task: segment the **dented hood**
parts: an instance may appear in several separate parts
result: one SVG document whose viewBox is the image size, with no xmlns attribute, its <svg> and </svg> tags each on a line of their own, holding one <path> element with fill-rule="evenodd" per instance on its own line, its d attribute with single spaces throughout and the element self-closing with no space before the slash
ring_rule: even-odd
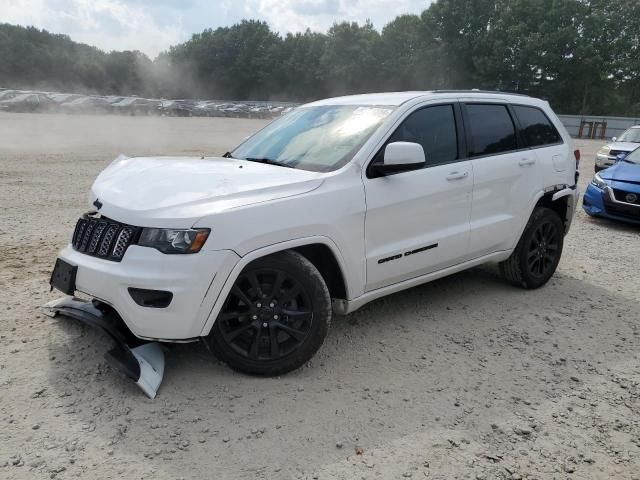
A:
<svg viewBox="0 0 640 480">
<path fill-rule="evenodd" d="M 138 226 L 184 228 L 192 227 L 200 218 L 230 209 L 301 194 L 317 188 L 322 182 L 320 173 L 228 158 L 211 157 L 207 158 L 177 157 L 130 158 L 120 156 L 97 177 L 92 187 L 89 201 L 93 210 L 98 206 L 102 215 L 124 223 Z"/>
</svg>

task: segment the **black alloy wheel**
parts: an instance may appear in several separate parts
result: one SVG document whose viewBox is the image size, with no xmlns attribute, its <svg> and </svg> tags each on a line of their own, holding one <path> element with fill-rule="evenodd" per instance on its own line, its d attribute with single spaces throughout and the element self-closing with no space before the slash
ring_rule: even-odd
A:
<svg viewBox="0 0 640 480">
<path fill-rule="evenodd" d="M 527 266 L 531 275 L 540 278 L 544 278 L 551 270 L 555 270 L 557 264 L 559 248 L 559 239 L 561 235 L 557 228 L 557 222 L 549 220 L 539 223 L 533 234 L 529 243 L 529 248 L 527 254 Z"/>
<path fill-rule="evenodd" d="M 555 272 L 561 257 L 565 230 L 563 222 L 556 211 L 543 207 L 537 207 L 533 212 L 516 247 L 508 259 L 499 264 L 500 271 L 503 277 L 510 282 L 528 289 L 538 288 L 546 283 Z"/>
<path fill-rule="evenodd" d="M 296 369 L 310 359 L 320 346 L 326 335 L 331 318 L 331 305 L 328 290 L 319 272 L 307 259 L 296 252 L 286 251 L 257 260 L 245 268 L 236 280 L 231 290 L 208 338 L 208 343 L 219 357 L 233 368 L 247 373 L 265 375 L 276 375 Z"/>
<path fill-rule="evenodd" d="M 268 270 L 262 269 L 248 271 L 240 275 L 232 289 L 222 313 L 218 318 L 221 323 L 220 331 L 227 343 L 240 355 L 256 360 L 274 360 L 289 353 L 300 346 L 309 334 L 313 321 L 313 314 L 310 300 L 298 281 L 286 272 L 281 270 Z"/>
</svg>

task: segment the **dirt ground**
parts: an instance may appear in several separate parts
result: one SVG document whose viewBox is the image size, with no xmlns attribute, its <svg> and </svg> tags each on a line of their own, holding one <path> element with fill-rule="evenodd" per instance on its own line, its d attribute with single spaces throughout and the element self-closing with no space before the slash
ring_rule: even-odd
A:
<svg viewBox="0 0 640 480">
<path fill-rule="evenodd" d="M 109 368 L 101 356 L 110 347 L 107 338 L 72 321 L 45 318 L 38 306 L 61 295 L 49 292 L 48 278 L 58 250 L 69 240 L 76 219 L 86 208 L 87 191 L 95 175 L 121 152 L 129 155 L 178 154 L 220 154 L 265 123 L 260 120 L 152 118 L 2 114 L 0 118 L 0 478 L 283 479 L 625 479 L 640 478 L 640 228 L 587 217 L 579 207 L 558 271 L 547 287 L 527 292 L 502 283 L 491 266 L 468 271 L 373 302 L 355 314 L 337 318 L 323 348 L 307 367 L 281 378 L 263 379 L 240 375 L 214 360 L 200 344 L 174 345 L 167 356 L 166 377 L 155 400 L 148 400 L 137 387 Z M 582 141 L 581 190 L 592 176 L 594 154 L 600 143 Z"/>
</svg>

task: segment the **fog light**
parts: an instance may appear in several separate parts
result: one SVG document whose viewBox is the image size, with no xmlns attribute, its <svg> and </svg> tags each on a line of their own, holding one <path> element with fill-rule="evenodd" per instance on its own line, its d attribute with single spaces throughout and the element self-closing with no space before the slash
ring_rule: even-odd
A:
<svg viewBox="0 0 640 480">
<path fill-rule="evenodd" d="M 128 290 L 133 300 L 140 306 L 152 308 L 165 308 L 169 306 L 172 300 L 173 296 L 172 292 L 155 290 L 143 289 L 129 287 Z"/>
</svg>

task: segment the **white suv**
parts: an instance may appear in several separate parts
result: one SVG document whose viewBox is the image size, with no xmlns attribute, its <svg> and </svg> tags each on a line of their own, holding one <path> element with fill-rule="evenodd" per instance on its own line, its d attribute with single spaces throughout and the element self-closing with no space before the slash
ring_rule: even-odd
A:
<svg viewBox="0 0 640 480">
<path fill-rule="evenodd" d="M 54 306 L 55 310 L 101 326 L 121 322 L 127 327 L 112 336 L 124 344 L 149 340 L 180 342 L 202 340 L 234 369 L 254 374 L 278 375 L 301 366 L 315 354 L 326 336 L 333 314 L 346 314 L 379 297 L 488 262 L 498 262 L 505 279 L 526 288 L 540 288 L 555 272 L 576 205 L 576 170 L 579 153 L 547 102 L 525 96 L 475 91 L 436 91 L 376 94 L 336 98 L 303 105 L 276 120 L 221 158 L 118 158 L 100 174 L 91 189 L 90 204 L 96 208 L 78 221 L 71 243 L 61 251 L 50 284 L 69 295 L 81 292 L 94 299 L 87 303 L 69 297 Z"/>
</svg>

